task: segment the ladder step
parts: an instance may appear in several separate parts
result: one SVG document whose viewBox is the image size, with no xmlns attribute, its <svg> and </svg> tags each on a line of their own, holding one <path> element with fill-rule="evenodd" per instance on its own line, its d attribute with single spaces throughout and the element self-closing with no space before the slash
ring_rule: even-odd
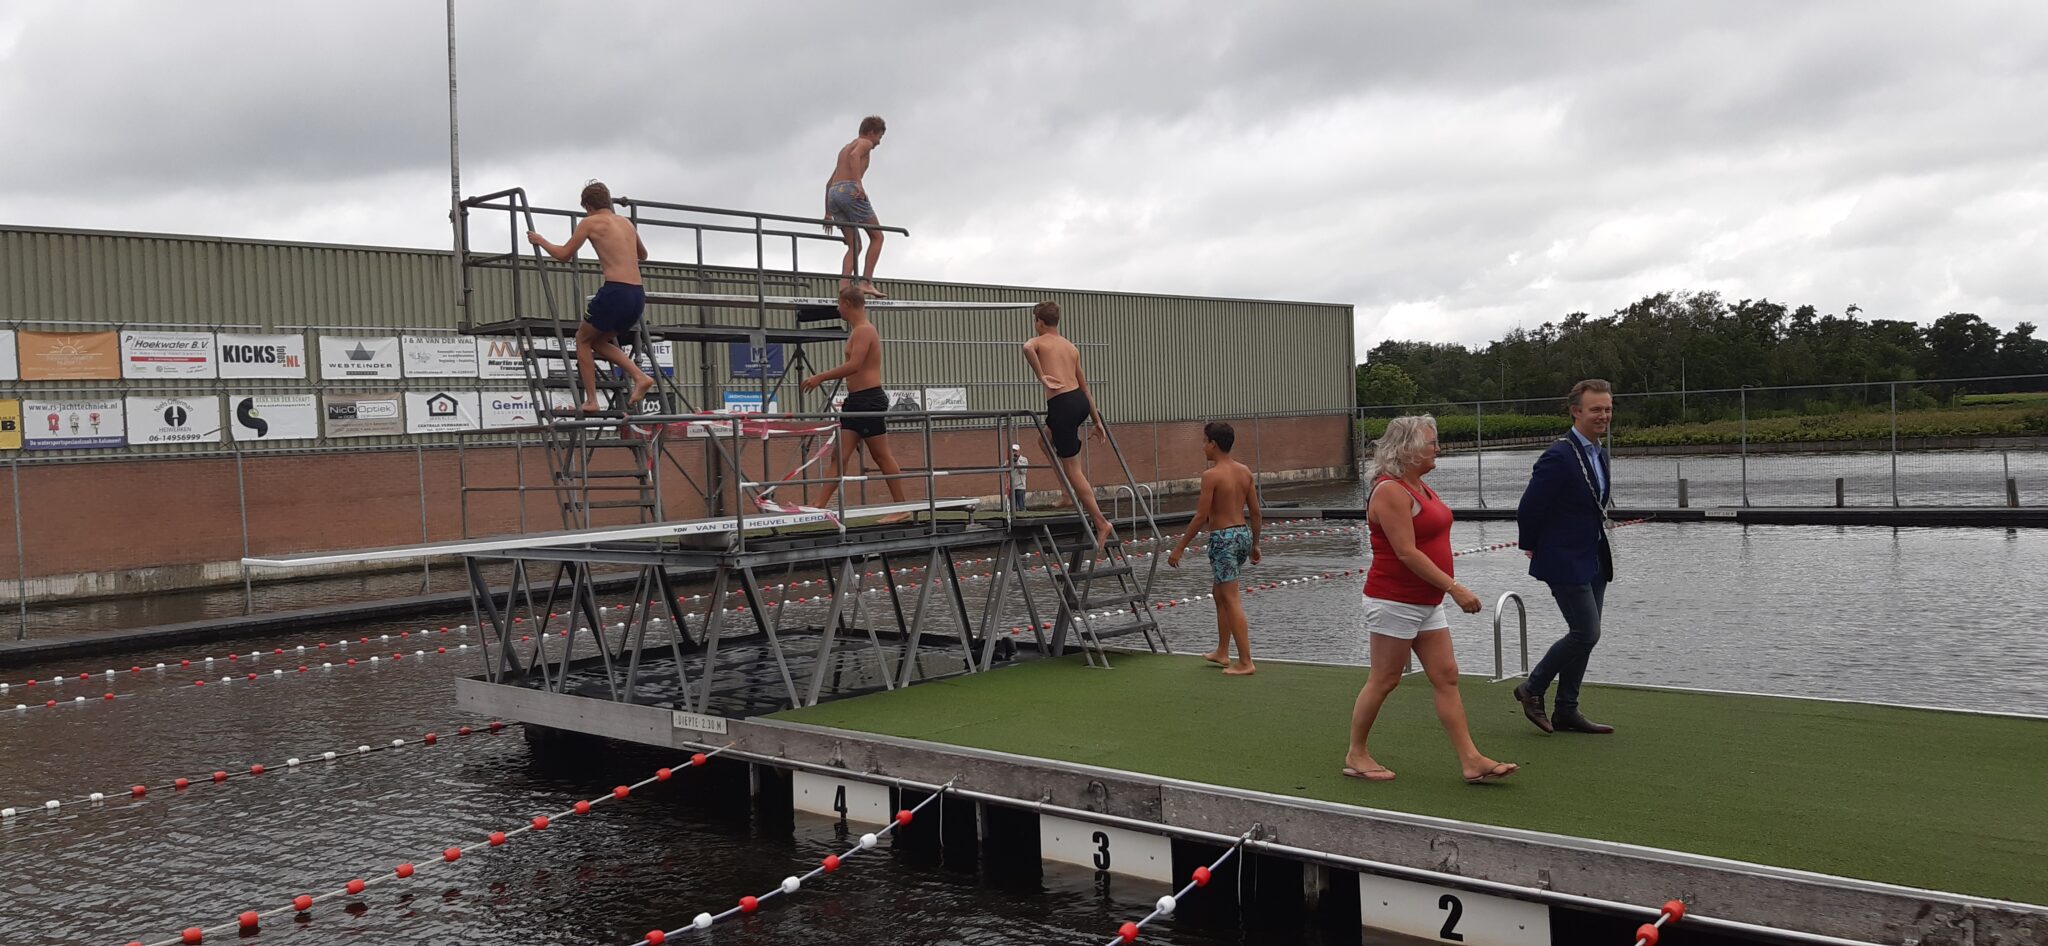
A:
<svg viewBox="0 0 2048 946">
<path fill-rule="evenodd" d="M 1082 609 L 1087 610 L 1143 602 L 1145 595 L 1141 590 L 1120 590 L 1100 597 L 1092 595 L 1085 596 L 1082 603 Z"/>
<path fill-rule="evenodd" d="M 635 471 L 588 471 L 579 475 L 560 471 L 556 475 L 559 480 L 572 481 L 579 479 L 644 479 L 650 474 L 645 470 Z"/>
<path fill-rule="evenodd" d="M 1141 633 L 1158 629 L 1157 624 L 1146 615 L 1144 620 L 1132 623 L 1103 626 L 1091 626 L 1089 630 L 1097 640 L 1124 636 L 1135 633 Z"/>
<path fill-rule="evenodd" d="M 618 410 L 601 410 L 593 412 L 582 412 L 572 409 L 544 409 L 538 412 L 541 417 L 565 419 L 627 419 L 629 415 L 626 411 Z"/>
<path fill-rule="evenodd" d="M 1084 583 L 1104 579 L 1133 575 L 1135 569 L 1129 565 L 1118 565 L 1118 566 L 1086 568 L 1069 572 L 1070 579 L 1077 583 Z"/>
<path fill-rule="evenodd" d="M 582 503 L 566 501 L 562 504 L 566 507 L 581 507 L 591 509 L 626 508 L 653 508 L 654 502 L 650 499 L 638 500 L 599 500 Z"/>
<path fill-rule="evenodd" d="M 582 387 L 580 378 L 573 376 L 562 377 L 550 375 L 540 378 L 540 385 L 545 388 L 578 390 Z M 601 377 L 595 379 L 596 388 L 608 390 L 627 390 L 630 384 L 624 379 Z"/>
</svg>

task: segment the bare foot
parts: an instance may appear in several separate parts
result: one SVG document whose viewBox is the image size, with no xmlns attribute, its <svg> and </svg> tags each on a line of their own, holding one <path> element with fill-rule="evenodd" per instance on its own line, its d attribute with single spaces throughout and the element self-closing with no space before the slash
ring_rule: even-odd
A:
<svg viewBox="0 0 2048 946">
<path fill-rule="evenodd" d="M 1248 661 L 1240 664 L 1233 664 L 1229 666 L 1223 671 L 1224 675 L 1241 676 L 1248 676 L 1255 673 L 1255 666 Z"/>
<path fill-rule="evenodd" d="M 594 414 L 599 413 L 601 409 L 595 401 L 586 401 L 578 407 L 579 411 L 584 414 Z"/>
<path fill-rule="evenodd" d="M 888 525 L 902 523 L 910 520 L 913 514 L 910 512 L 900 512 L 887 515 L 878 520 L 878 524 Z"/>
<path fill-rule="evenodd" d="M 1499 763 L 1481 756 L 1475 763 L 1463 765 L 1462 775 L 1468 784 L 1482 784 L 1498 781 L 1518 771 L 1518 765 L 1513 763 Z"/>
<path fill-rule="evenodd" d="M 1116 538 L 1115 524 L 1105 521 L 1097 528 L 1095 537 L 1096 545 L 1100 547 L 1107 545 Z"/>
<path fill-rule="evenodd" d="M 1208 662 L 1220 666 L 1229 666 L 1228 654 L 1220 650 L 1215 652 L 1206 653 L 1202 655 L 1203 659 Z"/>
<path fill-rule="evenodd" d="M 629 407 L 636 405 L 642 400 L 655 384 L 655 380 L 650 376 L 643 376 L 633 384 L 627 403 Z"/>
<path fill-rule="evenodd" d="M 1391 781 L 1396 777 L 1394 772 L 1379 764 L 1368 754 L 1347 753 L 1345 764 L 1341 771 L 1344 776 L 1369 781 Z"/>
<path fill-rule="evenodd" d="M 873 284 L 871 281 L 863 280 L 861 284 L 861 291 L 864 295 L 879 298 L 888 298 L 888 294 Z"/>
</svg>

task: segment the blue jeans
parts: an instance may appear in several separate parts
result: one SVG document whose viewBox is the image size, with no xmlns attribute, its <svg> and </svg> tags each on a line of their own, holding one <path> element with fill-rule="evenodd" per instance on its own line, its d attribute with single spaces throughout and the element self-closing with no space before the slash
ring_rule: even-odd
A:
<svg viewBox="0 0 2048 946">
<path fill-rule="evenodd" d="M 1554 678 L 1559 685 L 1552 714 L 1560 715 L 1577 709 L 1580 686 L 1592 652 L 1600 637 L 1606 581 L 1599 580 L 1589 584 L 1572 584 L 1550 583 L 1549 587 L 1569 628 L 1567 634 L 1552 645 L 1530 673 L 1527 686 L 1530 692 L 1541 698 Z"/>
</svg>

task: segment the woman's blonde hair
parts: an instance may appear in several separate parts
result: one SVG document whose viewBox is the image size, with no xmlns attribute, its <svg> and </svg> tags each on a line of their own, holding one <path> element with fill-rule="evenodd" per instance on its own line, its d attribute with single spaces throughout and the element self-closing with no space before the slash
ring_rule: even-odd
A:
<svg viewBox="0 0 2048 946">
<path fill-rule="evenodd" d="M 1399 416 L 1388 421 L 1384 434 L 1374 442 L 1369 481 L 1376 481 L 1382 476 L 1399 479 L 1421 459 L 1428 435 L 1436 432 L 1436 422 L 1430 414 Z"/>
</svg>

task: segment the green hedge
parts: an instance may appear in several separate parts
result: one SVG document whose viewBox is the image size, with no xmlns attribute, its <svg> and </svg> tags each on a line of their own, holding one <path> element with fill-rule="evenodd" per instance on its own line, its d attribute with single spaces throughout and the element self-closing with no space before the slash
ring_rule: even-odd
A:
<svg viewBox="0 0 2048 946">
<path fill-rule="evenodd" d="M 2015 392 L 1992 394 L 1970 394 L 1962 395 L 1957 398 L 1957 403 L 1962 406 L 2021 405 L 2048 404 L 2048 392 Z"/>
<path fill-rule="evenodd" d="M 1898 416 L 1898 435 L 1903 438 L 2048 435 L 2048 404 L 2028 404 L 1902 411 Z M 1756 443 L 1779 443 L 1839 440 L 1886 440 L 1892 435 L 1892 416 L 1884 410 L 1805 416 L 1752 418 L 1748 424 L 1748 441 Z M 1739 419 L 1713 422 L 1616 429 L 1613 442 L 1623 447 L 1739 444 L 1744 434 Z M 1570 425 L 1568 416 L 1485 414 L 1484 433 L 1487 441 L 1557 435 Z M 1439 438 L 1447 442 L 1472 442 L 1478 419 L 1466 414 L 1438 417 Z M 1385 431 L 1386 418 L 1365 418 L 1360 421 L 1361 436 L 1374 439 Z"/>
</svg>

